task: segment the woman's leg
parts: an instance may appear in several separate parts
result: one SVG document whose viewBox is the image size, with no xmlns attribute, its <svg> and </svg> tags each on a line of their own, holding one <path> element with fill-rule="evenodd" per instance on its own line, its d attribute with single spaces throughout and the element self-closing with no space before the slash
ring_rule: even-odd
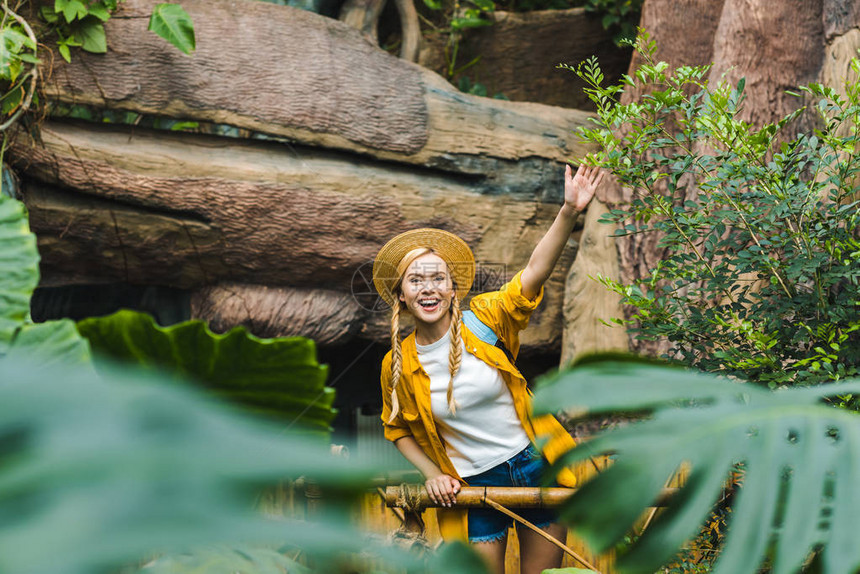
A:
<svg viewBox="0 0 860 574">
<path fill-rule="evenodd" d="M 471 545 L 482 557 L 488 566 L 490 572 L 497 574 L 505 574 L 505 554 L 507 543 L 507 534 L 502 539 L 498 540 L 482 542 L 472 542 Z"/>
<path fill-rule="evenodd" d="M 520 552 L 521 574 L 539 574 L 546 569 L 560 567 L 563 555 L 563 551 L 529 528 L 517 524 L 517 534 L 520 541 Z M 566 544 L 566 527 L 557 523 L 548 525 L 542 530 Z"/>
</svg>

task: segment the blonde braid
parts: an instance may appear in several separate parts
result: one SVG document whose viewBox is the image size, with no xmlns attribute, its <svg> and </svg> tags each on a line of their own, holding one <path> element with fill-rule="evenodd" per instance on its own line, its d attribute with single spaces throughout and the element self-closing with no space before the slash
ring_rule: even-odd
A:
<svg viewBox="0 0 860 574">
<path fill-rule="evenodd" d="M 396 389 L 402 374 L 402 352 L 399 334 L 399 317 L 401 310 L 401 302 L 399 301 L 400 285 L 409 266 L 413 261 L 422 255 L 433 251 L 428 248 L 421 247 L 411 250 L 402 258 L 397 267 L 397 280 L 393 287 L 392 294 L 394 298 L 394 303 L 392 307 L 391 328 L 392 361 L 391 370 L 391 398 L 392 410 L 388 422 L 391 423 L 399 412 L 399 401 Z"/>
<path fill-rule="evenodd" d="M 450 328 L 450 338 L 451 342 L 449 354 L 449 368 L 450 376 L 447 393 L 447 399 L 450 411 L 452 415 L 456 415 L 457 404 L 453 397 L 453 381 L 461 365 L 463 352 L 462 345 L 461 331 L 462 311 L 461 311 L 458 297 L 456 291 L 452 300 L 452 312 Z"/>
<path fill-rule="evenodd" d="M 396 388 L 402 375 L 402 351 L 400 343 L 399 326 L 400 302 L 396 301 L 392 308 L 391 327 L 392 360 L 391 367 L 391 377 L 390 381 L 391 387 L 391 414 L 388 421 L 390 424 L 399 412 L 399 402 Z"/>
</svg>

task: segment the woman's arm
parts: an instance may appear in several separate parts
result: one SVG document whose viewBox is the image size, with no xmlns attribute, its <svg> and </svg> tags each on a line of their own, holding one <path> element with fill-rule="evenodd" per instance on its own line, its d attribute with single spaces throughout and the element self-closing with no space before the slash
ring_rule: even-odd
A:
<svg viewBox="0 0 860 574">
<path fill-rule="evenodd" d="M 438 467 L 424 452 L 411 435 L 396 439 L 395 445 L 402 455 L 425 476 L 425 487 L 431 500 L 436 503 L 450 507 L 455 503 L 456 494 L 460 489 L 460 482 L 455 478 L 443 473 Z"/>
<path fill-rule="evenodd" d="M 596 167 L 590 167 L 580 164 L 574 176 L 570 165 L 566 166 L 565 175 L 565 202 L 550 228 L 535 248 L 521 277 L 523 295 L 530 299 L 534 299 L 552 272 L 573 229 L 577 216 L 588 205 L 604 175 L 603 171 Z"/>
</svg>

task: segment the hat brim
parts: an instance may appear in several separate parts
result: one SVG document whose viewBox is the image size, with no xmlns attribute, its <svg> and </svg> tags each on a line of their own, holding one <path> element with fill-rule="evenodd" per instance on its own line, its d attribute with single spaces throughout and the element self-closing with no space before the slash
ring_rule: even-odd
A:
<svg viewBox="0 0 860 574">
<path fill-rule="evenodd" d="M 373 282 L 378 293 L 389 305 L 394 306 L 398 300 L 395 294 L 399 278 L 397 268 L 406 254 L 417 248 L 430 248 L 444 261 L 455 284 L 458 298 L 462 300 L 471 289 L 475 276 L 475 267 L 474 256 L 470 248 L 461 238 L 444 230 L 429 228 L 422 228 L 405 232 L 393 238 L 382 247 L 375 258 L 373 269 Z"/>
</svg>

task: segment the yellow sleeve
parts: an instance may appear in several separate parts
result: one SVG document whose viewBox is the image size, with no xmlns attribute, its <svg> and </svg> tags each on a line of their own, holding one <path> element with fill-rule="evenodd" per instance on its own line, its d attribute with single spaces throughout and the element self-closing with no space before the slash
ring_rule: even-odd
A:
<svg viewBox="0 0 860 574">
<path fill-rule="evenodd" d="M 526 297 L 522 292 L 521 270 L 511 280 L 496 291 L 481 294 L 474 297 L 471 302 L 470 308 L 482 322 L 491 327 L 502 340 L 513 355 L 517 355 L 519 347 L 518 333 L 527 327 L 531 315 L 541 302 L 544 294 L 543 285 L 534 300 Z"/>
<path fill-rule="evenodd" d="M 384 435 L 386 439 L 393 442 L 398 439 L 412 434 L 407 424 L 398 413 L 392 421 L 388 422 L 392 410 L 390 377 L 391 379 L 391 351 L 389 351 L 383 359 L 381 371 L 381 387 L 383 408 L 381 418 L 384 429 Z"/>
</svg>

